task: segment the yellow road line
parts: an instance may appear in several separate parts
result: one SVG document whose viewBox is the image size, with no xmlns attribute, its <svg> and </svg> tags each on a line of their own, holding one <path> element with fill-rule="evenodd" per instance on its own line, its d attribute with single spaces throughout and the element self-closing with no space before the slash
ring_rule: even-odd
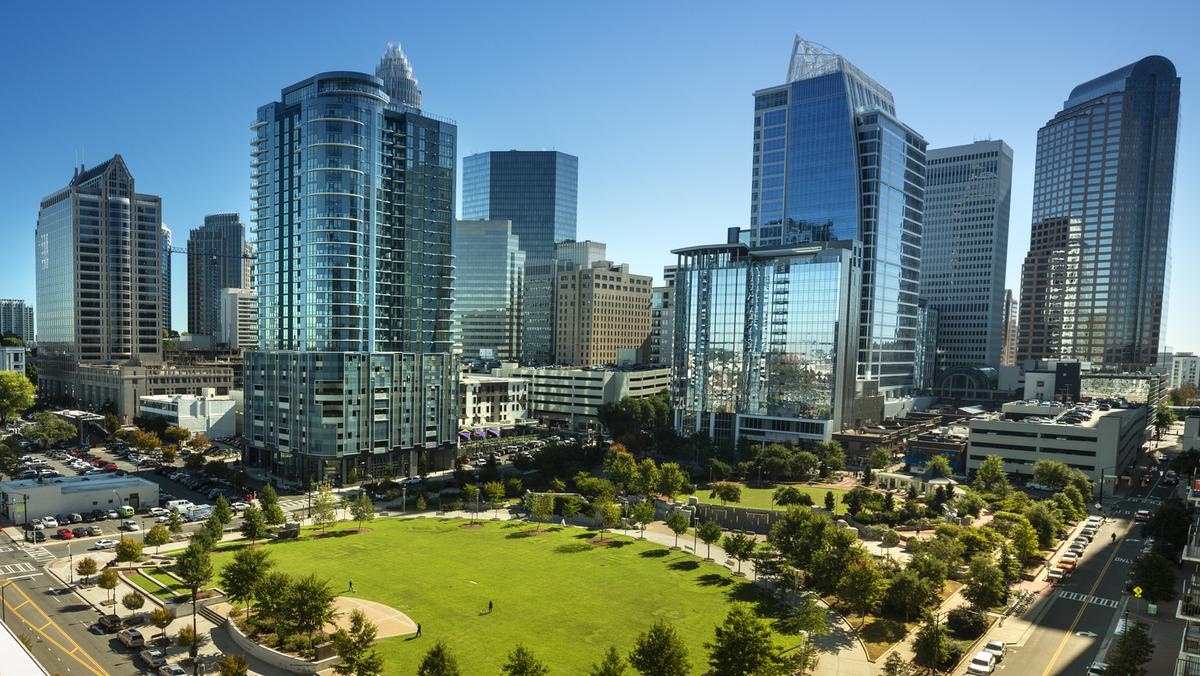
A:
<svg viewBox="0 0 1200 676">
<path fill-rule="evenodd" d="M 46 640 L 65 653 L 79 662 L 86 668 L 97 676 L 109 676 L 107 671 L 102 668 L 97 661 L 93 658 L 59 626 L 35 603 L 26 595 L 24 591 L 11 582 L 6 582 L 2 586 L 11 587 L 24 598 L 23 602 L 16 607 L 9 605 L 5 599 L 4 604 L 15 612 L 20 607 L 30 605 L 48 621 L 41 628 L 35 627 L 31 621 L 19 613 L 15 615 Z M 51 625 L 56 629 L 75 647 L 69 650 L 53 637 L 45 632 L 44 628 Z M 82 656 L 74 654 L 77 650 Z"/>
<path fill-rule="evenodd" d="M 1051 659 L 1046 668 L 1042 673 L 1042 676 L 1049 676 L 1054 666 L 1074 632 L 1085 610 L 1088 608 L 1089 604 L 1085 602 L 1081 602 L 1080 608 Z M 1108 560 L 1088 593 L 1088 596 L 1094 596 L 1097 589 L 1115 558 L 1121 546 L 1117 545 L 1113 549 Z"/>
</svg>

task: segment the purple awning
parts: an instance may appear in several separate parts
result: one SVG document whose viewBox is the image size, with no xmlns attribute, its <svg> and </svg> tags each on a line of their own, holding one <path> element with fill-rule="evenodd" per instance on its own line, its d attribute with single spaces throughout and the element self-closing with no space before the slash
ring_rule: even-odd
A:
<svg viewBox="0 0 1200 676">
<path fill-rule="evenodd" d="M 476 430 L 473 435 L 477 438 L 481 438 L 481 439 L 486 437 L 486 432 L 483 430 Z"/>
<path fill-rule="evenodd" d="M 469 440 L 471 437 L 471 432 L 469 431 L 460 431 L 459 434 L 460 438 L 464 439 L 465 440 Z"/>
<path fill-rule="evenodd" d="M 489 428 L 487 431 L 488 433 L 497 438 L 501 436 L 501 431 L 497 428 Z"/>
</svg>

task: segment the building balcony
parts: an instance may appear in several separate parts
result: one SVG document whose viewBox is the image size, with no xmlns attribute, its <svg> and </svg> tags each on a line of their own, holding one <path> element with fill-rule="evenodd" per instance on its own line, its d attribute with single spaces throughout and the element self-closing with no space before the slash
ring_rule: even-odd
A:
<svg viewBox="0 0 1200 676">
<path fill-rule="evenodd" d="M 1178 603 L 1176 616 L 1180 619 L 1187 620 L 1191 622 L 1200 622 L 1200 577 L 1194 575 L 1185 583 L 1183 593 Z"/>
<path fill-rule="evenodd" d="M 1182 558 L 1187 561 L 1200 562 L 1200 524 L 1194 523 L 1190 526 L 1188 536 L 1182 554 Z"/>
<path fill-rule="evenodd" d="M 1200 665 L 1200 623 L 1192 622 L 1188 622 L 1182 641 L 1180 651 L 1180 658 L 1189 657 L 1196 665 Z M 1194 670 L 1186 673 L 1193 674 L 1200 676 L 1200 671 Z"/>
</svg>

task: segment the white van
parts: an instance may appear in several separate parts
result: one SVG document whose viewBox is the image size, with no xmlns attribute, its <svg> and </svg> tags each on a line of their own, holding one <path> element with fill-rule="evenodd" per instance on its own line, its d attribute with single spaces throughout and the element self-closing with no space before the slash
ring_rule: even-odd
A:
<svg viewBox="0 0 1200 676">
<path fill-rule="evenodd" d="M 195 506 L 190 500 L 182 499 L 177 500 L 170 500 L 164 505 L 167 510 L 178 512 L 182 514 L 186 514 L 188 510 Z"/>
</svg>

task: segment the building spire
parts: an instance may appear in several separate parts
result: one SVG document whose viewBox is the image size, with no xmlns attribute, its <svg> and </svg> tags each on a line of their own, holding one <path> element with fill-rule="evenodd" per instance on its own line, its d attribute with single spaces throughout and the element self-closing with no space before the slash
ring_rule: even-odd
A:
<svg viewBox="0 0 1200 676">
<path fill-rule="evenodd" d="M 379 64 L 376 69 L 376 76 L 383 80 L 385 91 L 393 101 L 417 109 L 421 109 L 421 91 L 408 59 L 398 42 L 389 42 Z"/>
</svg>

